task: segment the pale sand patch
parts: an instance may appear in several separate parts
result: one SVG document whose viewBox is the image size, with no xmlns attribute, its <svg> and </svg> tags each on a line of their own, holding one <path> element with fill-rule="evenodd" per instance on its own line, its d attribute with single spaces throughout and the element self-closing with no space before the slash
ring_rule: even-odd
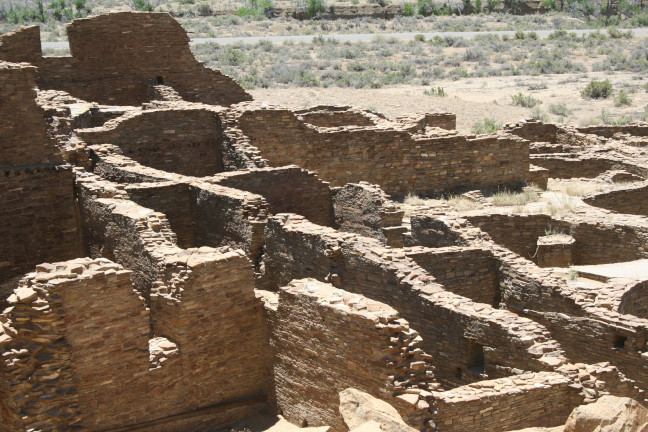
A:
<svg viewBox="0 0 648 432">
<path fill-rule="evenodd" d="M 256 89 L 249 91 L 256 100 L 296 109 L 317 105 L 349 105 L 364 109 L 374 109 L 392 119 L 402 115 L 417 113 L 446 111 L 457 114 L 457 127 L 460 132 L 467 133 L 476 121 L 489 117 L 503 123 L 515 122 L 531 116 L 533 110 L 512 105 L 510 97 L 520 91 L 544 102 L 538 107 L 548 115 L 550 122 L 579 126 L 600 115 L 603 107 L 613 116 L 629 115 L 639 117 L 648 103 L 648 93 L 642 87 L 648 80 L 638 80 L 636 74 L 621 72 L 613 74 L 591 72 L 587 74 L 573 74 L 476 78 L 457 80 L 439 80 L 428 86 L 399 85 L 375 89 L 325 88 L 284 88 Z M 615 92 L 624 88 L 633 100 L 630 107 L 614 107 L 613 97 L 603 100 L 590 100 L 581 98 L 580 91 L 593 79 L 608 79 L 612 82 Z M 574 114 L 564 118 L 548 113 L 550 104 L 565 103 Z M 438 86 L 443 87 L 448 97 L 426 96 L 424 90 Z M 530 90 L 529 85 L 546 84 L 546 89 Z"/>
</svg>

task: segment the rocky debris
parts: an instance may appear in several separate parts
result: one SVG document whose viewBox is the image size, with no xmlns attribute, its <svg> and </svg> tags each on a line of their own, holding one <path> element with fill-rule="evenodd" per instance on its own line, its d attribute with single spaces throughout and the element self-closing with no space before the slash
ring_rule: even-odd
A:
<svg viewBox="0 0 648 432">
<path fill-rule="evenodd" d="M 340 412 L 346 424 L 351 432 L 368 432 L 372 431 L 395 432 L 415 432 L 415 429 L 405 424 L 397 410 L 389 404 L 366 393 L 353 388 L 349 388 L 340 392 Z"/>
<path fill-rule="evenodd" d="M 568 419 L 565 425 L 564 432 L 643 432 L 648 431 L 648 409 L 634 400 L 626 397 L 606 396 L 602 396 L 597 402 L 575 408 Z"/>
</svg>

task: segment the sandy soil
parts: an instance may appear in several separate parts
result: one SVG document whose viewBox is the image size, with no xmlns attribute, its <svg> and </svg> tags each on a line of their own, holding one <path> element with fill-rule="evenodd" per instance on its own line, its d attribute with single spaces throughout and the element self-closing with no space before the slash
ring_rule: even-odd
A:
<svg viewBox="0 0 648 432">
<path fill-rule="evenodd" d="M 376 110 L 393 119 L 401 115 L 416 113 L 445 111 L 457 114 L 457 129 L 462 132 L 468 132 L 476 121 L 489 117 L 503 123 L 514 122 L 531 116 L 533 110 L 512 105 L 511 96 L 519 92 L 531 95 L 543 102 L 538 107 L 548 115 L 551 122 L 579 125 L 599 123 L 602 109 L 606 109 L 612 116 L 631 115 L 639 118 L 648 103 L 648 92 L 642 87 L 647 79 L 638 80 L 636 74 L 626 73 L 607 74 L 603 73 L 476 78 L 455 81 L 443 79 L 433 83 L 434 87 L 443 87 L 448 97 L 429 96 L 423 93 L 428 87 L 403 85 L 374 89 L 322 88 L 255 89 L 250 92 L 255 99 L 292 108 L 300 108 L 317 105 L 351 105 L 359 108 Z M 615 90 L 625 89 L 633 100 L 629 107 L 615 107 L 612 98 L 604 100 L 586 100 L 581 97 L 580 92 L 591 79 L 607 79 L 611 81 Z M 550 104 L 565 103 L 574 114 L 565 118 L 548 113 Z M 544 83 L 547 89 L 530 90 L 528 85 Z"/>
</svg>

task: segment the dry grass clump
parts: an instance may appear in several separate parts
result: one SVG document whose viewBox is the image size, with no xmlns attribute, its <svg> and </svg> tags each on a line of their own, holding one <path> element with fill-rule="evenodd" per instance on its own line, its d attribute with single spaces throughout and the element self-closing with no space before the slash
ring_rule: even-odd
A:
<svg viewBox="0 0 648 432">
<path fill-rule="evenodd" d="M 575 181 L 563 182 L 552 180 L 548 184 L 548 191 L 561 193 L 571 197 L 582 197 L 605 190 L 606 188 L 605 184 L 588 181 Z"/>
<path fill-rule="evenodd" d="M 523 206 L 529 203 L 538 201 L 540 198 L 538 191 L 534 188 L 527 188 L 520 192 L 515 192 L 507 190 L 498 191 L 488 199 L 496 206 Z"/>
<path fill-rule="evenodd" d="M 446 201 L 448 205 L 452 207 L 458 211 L 465 211 L 479 209 L 483 208 L 483 205 L 475 201 L 463 196 L 459 195 L 457 196 L 452 196 L 448 197 Z"/>
<path fill-rule="evenodd" d="M 559 193 L 549 193 L 544 196 L 545 200 L 546 200 L 545 205 L 546 211 L 548 211 L 551 216 L 558 217 L 563 216 L 572 212 L 578 204 L 578 201 L 572 196 L 567 195 Z"/>
<path fill-rule="evenodd" d="M 417 195 L 412 193 L 408 193 L 406 197 L 404 199 L 403 203 L 408 206 L 421 206 L 426 205 L 428 200 Z"/>
</svg>

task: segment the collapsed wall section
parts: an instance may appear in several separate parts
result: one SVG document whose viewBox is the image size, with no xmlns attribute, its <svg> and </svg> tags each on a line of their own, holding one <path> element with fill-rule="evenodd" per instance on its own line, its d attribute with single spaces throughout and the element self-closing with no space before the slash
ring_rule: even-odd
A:
<svg viewBox="0 0 648 432">
<path fill-rule="evenodd" d="M 403 247 L 403 234 L 407 229 L 401 225 L 404 212 L 397 209 L 386 194 L 376 185 L 363 182 L 357 184 L 347 184 L 341 187 L 332 188 L 332 197 L 336 228 L 343 231 L 352 232 L 377 239 L 393 247 Z"/>
<path fill-rule="evenodd" d="M 434 378 L 428 355 L 419 348 L 420 336 L 389 306 L 311 279 L 294 281 L 279 290 L 278 299 L 266 303 L 266 315 L 271 331 L 270 341 L 273 353 L 274 401 L 278 409 L 289 421 L 304 426 L 331 426 L 331 432 L 348 431 L 338 411 L 340 401 L 338 393 L 349 387 L 354 387 L 393 404 L 400 409 L 404 417 L 419 428 L 425 427 L 423 422 L 429 418 L 428 403 L 418 398 L 420 394 L 439 387 Z M 405 395 L 419 401 L 409 404 L 396 396 Z M 264 294 L 273 300 L 271 293 Z"/>
</svg>

